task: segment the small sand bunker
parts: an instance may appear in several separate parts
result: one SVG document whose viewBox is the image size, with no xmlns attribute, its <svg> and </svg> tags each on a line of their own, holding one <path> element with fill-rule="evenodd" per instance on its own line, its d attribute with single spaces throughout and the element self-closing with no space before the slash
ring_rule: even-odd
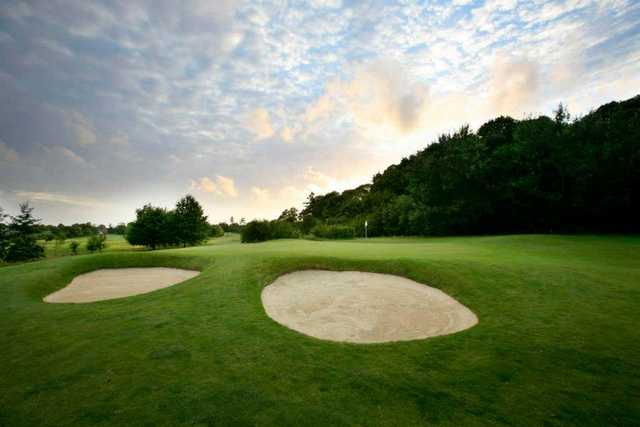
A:
<svg viewBox="0 0 640 427">
<path fill-rule="evenodd" d="M 131 268 L 98 270 L 75 277 L 69 285 L 45 297 L 43 301 L 51 303 L 85 303 L 119 298 L 146 293 L 171 286 L 196 276 L 201 273 L 197 271 L 168 268 L 157 268 Z"/>
<path fill-rule="evenodd" d="M 262 290 L 262 301 L 267 314 L 277 322 L 299 332 L 321 339 L 344 342 L 365 343 L 375 343 L 413 340 L 454 333 L 474 326 L 478 321 L 476 315 L 466 307 L 442 291 L 399 276 L 351 271 L 341 272 L 306 270 L 283 275 Z"/>
</svg>

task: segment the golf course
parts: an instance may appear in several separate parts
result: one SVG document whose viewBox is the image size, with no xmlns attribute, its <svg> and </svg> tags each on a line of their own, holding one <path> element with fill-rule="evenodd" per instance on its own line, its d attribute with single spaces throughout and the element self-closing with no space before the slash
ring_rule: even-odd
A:
<svg viewBox="0 0 640 427">
<path fill-rule="evenodd" d="M 203 246 L 153 251 L 126 249 L 88 255 L 66 256 L 0 267 L 0 425 L 64 426 L 69 425 L 435 425 L 458 426 L 489 425 L 640 425 L 640 237 L 633 235 L 517 235 L 484 237 L 380 238 L 339 241 L 280 240 L 240 245 L 239 235 L 229 234 Z M 260 294 L 281 275 L 301 270 L 357 271 L 398 275 L 440 290 L 476 314 L 477 324 L 455 333 L 423 339 L 372 344 L 356 344 L 314 338 L 281 325 L 266 314 Z M 77 276 L 100 269 L 162 267 L 196 270 L 201 274 L 178 284 L 136 296 L 82 304 L 49 304 L 42 299 L 68 285 Z"/>
</svg>

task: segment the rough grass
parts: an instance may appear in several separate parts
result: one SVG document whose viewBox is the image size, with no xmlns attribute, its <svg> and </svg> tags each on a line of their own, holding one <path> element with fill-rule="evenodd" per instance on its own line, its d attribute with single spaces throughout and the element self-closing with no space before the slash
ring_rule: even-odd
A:
<svg viewBox="0 0 640 427">
<path fill-rule="evenodd" d="M 376 239 L 336 242 L 289 240 L 247 245 L 237 244 L 237 235 L 204 247 L 152 252 L 114 252 L 56 259 L 0 268 L 0 425 L 325 425 L 640 425 L 640 237 L 600 236 L 520 236 L 422 239 Z M 314 339 L 284 328 L 267 317 L 260 302 L 260 290 L 281 273 L 303 268 L 353 269 L 400 274 L 444 290 L 474 311 L 481 321 L 476 327 L 453 335 L 412 342 L 366 345 L 342 344 Z M 69 282 L 77 274 L 103 267 L 170 266 L 203 270 L 203 274 L 184 283 L 144 295 L 83 305 L 45 304 L 40 299 Z"/>
</svg>

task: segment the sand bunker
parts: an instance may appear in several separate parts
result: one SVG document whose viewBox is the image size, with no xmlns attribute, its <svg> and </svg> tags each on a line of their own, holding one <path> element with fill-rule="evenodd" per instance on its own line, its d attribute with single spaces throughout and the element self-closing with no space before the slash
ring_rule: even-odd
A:
<svg viewBox="0 0 640 427">
<path fill-rule="evenodd" d="M 317 338 L 341 342 L 372 343 L 413 340 L 454 333 L 474 326 L 478 321 L 476 315 L 466 307 L 442 291 L 399 276 L 351 271 L 339 272 L 308 270 L 283 275 L 262 290 L 262 301 L 267 314 L 277 322 L 292 329 Z"/>
<path fill-rule="evenodd" d="M 85 303 L 119 298 L 146 293 L 171 286 L 196 276 L 201 273 L 196 271 L 168 268 L 125 268 L 121 269 L 110 269 L 98 270 L 75 277 L 68 286 L 45 297 L 43 301 L 51 303 Z"/>
</svg>

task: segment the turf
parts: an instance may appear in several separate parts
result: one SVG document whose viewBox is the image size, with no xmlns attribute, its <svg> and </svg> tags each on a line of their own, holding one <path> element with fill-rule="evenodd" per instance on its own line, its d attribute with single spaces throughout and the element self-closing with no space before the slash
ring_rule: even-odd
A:
<svg viewBox="0 0 640 427">
<path fill-rule="evenodd" d="M 636 236 L 518 236 L 412 239 L 375 239 L 340 242 L 292 240 L 243 245 L 233 236 L 203 247 L 151 252 L 116 252 L 60 258 L 0 268 L 0 425 L 426 425 L 640 425 L 640 238 Z M 442 289 L 477 313 L 480 324 L 457 334 L 420 341 L 369 345 L 343 344 L 313 339 L 282 327 L 266 316 L 260 302 L 261 289 L 282 273 L 304 268 L 351 269 L 399 274 Z M 201 269 L 203 274 L 185 283 L 144 295 L 84 305 L 44 304 L 41 297 L 67 284 L 74 275 L 103 267 L 166 266 Z"/>
<path fill-rule="evenodd" d="M 76 241 L 79 245 L 77 250 L 79 254 L 86 254 L 90 253 L 86 247 L 89 236 L 84 237 L 70 238 L 60 243 L 54 240 L 47 242 L 43 240 L 38 241 L 39 244 L 45 248 L 45 258 L 52 258 L 73 255 L 69 244 L 73 241 Z M 102 252 L 115 252 L 124 251 L 143 250 L 143 247 L 133 246 L 128 243 L 122 235 L 107 234 L 106 247 Z"/>
</svg>

